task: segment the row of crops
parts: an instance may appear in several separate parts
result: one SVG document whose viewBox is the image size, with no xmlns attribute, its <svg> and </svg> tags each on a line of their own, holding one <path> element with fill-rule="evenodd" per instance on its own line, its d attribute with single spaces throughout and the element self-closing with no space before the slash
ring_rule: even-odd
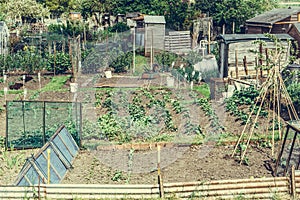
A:
<svg viewBox="0 0 300 200">
<path fill-rule="evenodd" d="M 202 123 L 204 122 L 200 117 L 200 112 L 210 117 L 217 119 L 208 100 L 195 91 L 187 91 L 157 88 L 148 89 L 140 88 L 138 89 L 100 89 L 95 92 L 95 105 L 98 118 L 97 124 L 92 127 L 85 123 L 86 130 L 84 130 L 84 139 L 97 139 L 120 143 L 135 142 L 146 142 L 175 141 L 177 137 L 188 136 L 199 136 L 196 138 L 204 138 L 206 131 Z"/>
</svg>

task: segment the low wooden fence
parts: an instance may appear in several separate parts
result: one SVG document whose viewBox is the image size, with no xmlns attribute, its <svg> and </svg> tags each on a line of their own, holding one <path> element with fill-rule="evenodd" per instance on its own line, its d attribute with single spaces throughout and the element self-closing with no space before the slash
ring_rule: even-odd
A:
<svg viewBox="0 0 300 200">
<path fill-rule="evenodd" d="M 295 193 L 300 193 L 300 172 L 296 172 L 293 181 L 288 177 L 261 178 L 249 179 L 225 180 L 218 181 L 198 182 L 172 183 L 165 183 L 163 186 L 163 193 L 164 197 L 175 197 L 185 199 L 189 198 L 202 199 L 231 199 L 241 197 L 241 198 L 258 199 L 289 199 L 293 195 L 292 188 L 296 188 Z M 71 184 L 52 184 L 46 185 L 42 185 L 29 187 L 5 186 L 0 186 L 0 199 L 95 199 L 110 198 L 125 199 L 129 198 L 136 199 L 159 198 L 161 193 L 158 185 L 105 185 L 91 184 L 87 185 Z"/>
</svg>

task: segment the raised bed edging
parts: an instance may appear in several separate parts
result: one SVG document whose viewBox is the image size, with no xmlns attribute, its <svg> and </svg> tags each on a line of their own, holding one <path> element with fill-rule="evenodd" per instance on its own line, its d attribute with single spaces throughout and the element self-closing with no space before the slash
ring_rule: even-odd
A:
<svg viewBox="0 0 300 200">
<path fill-rule="evenodd" d="M 290 177 L 284 177 L 259 178 L 247 179 L 225 180 L 200 182 L 167 183 L 164 183 L 164 193 L 165 197 L 190 198 L 194 197 L 197 199 L 201 198 L 210 199 L 230 199 L 240 197 L 251 199 L 271 199 L 277 197 L 284 199 L 291 199 L 293 194 L 290 188 L 295 187 L 297 197 L 300 193 L 300 171 L 296 171 L 294 175 Z M 143 199 L 148 198 L 159 198 L 159 185 L 142 184 L 138 185 L 108 185 L 90 184 L 86 185 L 82 184 L 48 184 L 50 185 L 41 184 L 41 185 L 29 187 L 5 186 L 0 186 L 0 199 L 24 199 L 24 197 L 28 198 L 51 199 L 72 199 L 76 198 L 85 199 L 93 199 L 112 198 L 116 199 L 125 198 Z M 294 180 L 294 187 L 292 184 L 292 177 Z"/>
</svg>

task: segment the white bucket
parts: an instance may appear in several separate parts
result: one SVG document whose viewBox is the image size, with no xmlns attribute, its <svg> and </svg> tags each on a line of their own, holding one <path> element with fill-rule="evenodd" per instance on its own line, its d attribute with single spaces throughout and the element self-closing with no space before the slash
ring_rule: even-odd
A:
<svg viewBox="0 0 300 200">
<path fill-rule="evenodd" d="M 167 77 L 167 86 L 170 87 L 174 87 L 174 81 L 175 83 L 174 77 Z"/>
<path fill-rule="evenodd" d="M 108 78 L 112 78 L 112 74 L 111 71 L 105 71 L 104 74 L 105 72 L 105 77 Z"/>
<path fill-rule="evenodd" d="M 76 83 L 70 83 L 70 89 L 72 93 L 73 93 L 77 92 L 78 88 L 78 84 Z"/>
</svg>

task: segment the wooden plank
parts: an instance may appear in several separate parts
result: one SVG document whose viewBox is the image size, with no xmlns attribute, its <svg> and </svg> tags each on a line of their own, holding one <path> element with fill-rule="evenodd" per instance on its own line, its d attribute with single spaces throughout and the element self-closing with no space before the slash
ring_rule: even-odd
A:
<svg viewBox="0 0 300 200">
<path fill-rule="evenodd" d="M 247 198 L 257 198 L 262 199 L 267 198 L 271 198 L 275 195 L 288 195 L 289 189 L 289 178 L 285 177 L 271 177 L 267 178 L 247 179 L 225 180 L 202 182 L 194 182 L 164 183 L 164 192 L 166 197 L 175 196 L 182 198 L 186 198 L 191 197 L 191 195 L 195 196 L 220 198 L 225 199 L 240 195 Z M 42 184 L 39 189 L 36 185 L 36 187 L 27 187 L 5 186 L 0 187 L 0 199 L 22 199 L 26 195 L 31 198 L 34 192 L 40 191 L 40 195 L 43 197 L 53 199 L 65 199 L 78 198 L 89 199 L 112 198 L 131 198 L 135 199 L 148 198 L 159 198 L 159 190 L 157 184 L 152 185 L 148 184 L 134 185 L 107 185 L 95 184 L 91 185 L 81 184 L 52 184 L 48 185 Z M 296 184 L 296 192 L 300 193 L 300 184 Z M 295 175 L 295 181 L 296 183 L 300 181 L 300 177 Z M 299 175 L 299 170 L 294 173 Z"/>
<path fill-rule="evenodd" d="M 289 184 L 286 182 L 281 182 L 281 183 L 270 185 L 264 183 L 262 184 L 258 184 L 258 182 L 256 187 L 253 183 L 253 185 L 225 185 L 205 186 L 200 186 L 196 187 L 194 186 L 180 187 L 164 188 L 164 192 L 167 193 L 172 193 L 191 192 L 195 191 L 208 192 L 222 194 L 227 194 L 228 191 L 231 194 L 239 193 L 241 191 L 246 194 L 259 193 L 267 193 L 271 191 L 269 190 L 275 190 L 284 192 L 288 192 L 289 190 Z"/>
<path fill-rule="evenodd" d="M 201 190 L 183 191 L 176 191 L 174 190 L 170 191 L 166 191 L 165 189 L 165 193 L 167 196 L 167 193 L 174 194 L 178 194 L 180 195 L 186 193 L 200 192 L 203 196 L 212 196 L 217 197 L 229 195 L 237 195 L 242 194 L 246 195 L 259 194 L 281 193 L 288 193 L 289 189 L 286 187 L 271 188 L 265 187 L 267 188 L 262 188 L 256 189 L 258 188 L 246 189 L 239 189 L 225 190 L 227 189 L 221 190 Z"/>
<path fill-rule="evenodd" d="M 229 200 L 236 199 L 266 199 L 270 200 L 271 199 L 275 199 L 275 197 L 279 197 L 281 199 L 290 199 L 289 195 L 288 195 L 285 193 L 278 193 L 260 194 L 253 194 L 249 195 L 245 194 L 231 195 L 225 195 L 221 197 L 211 196 L 205 196 L 205 194 L 195 192 L 193 193 L 186 193 L 185 195 L 181 195 L 179 196 L 175 194 L 175 197 L 182 199 L 191 199 L 191 197 L 203 199 L 208 200 L 213 199 L 211 200 L 222 199 L 231 199 Z M 172 194 L 170 194 L 166 196 L 168 197 L 173 197 L 174 199 L 174 195 L 172 196 Z"/>
<path fill-rule="evenodd" d="M 102 194 L 95 195 L 93 194 L 84 194 L 86 195 L 78 194 L 72 194 L 58 195 L 54 194 L 48 195 L 42 197 L 49 199 L 146 199 L 159 198 L 159 195 L 135 195 L 131 194 L 127 195 L 120 195 Z"/>
<path fill-rule="evenodd" d="M 205 184 L 207 185 L 224 184 L 230 184 L 241 183 L 245 183 L 252 182 L 250 183 L 263 182 L 286 181 L 289 179 L 286 177 L 267 177 L 265 178 L 245 179 L 224 180 L 219 180 L 203 182 L 187 182 L 169 183 L 165 183 L 164 186 L 166 187 L 170 187 L 186 185 L 201 185 Z"/>
</svg>

